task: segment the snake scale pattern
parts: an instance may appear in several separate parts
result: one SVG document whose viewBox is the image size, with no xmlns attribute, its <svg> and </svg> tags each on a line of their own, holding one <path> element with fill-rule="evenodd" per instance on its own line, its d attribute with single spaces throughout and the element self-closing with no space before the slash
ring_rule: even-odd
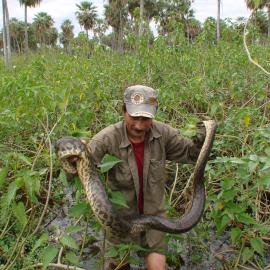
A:
<svg viewBox="0 0 270 270">
<path fill-rule="evenodd" d="M 203 121 L 206 129 L 206 137 L 195 166 L 193 176 L 193 189 L 192 191 L 193 195 L 191 205 L 184 215 L 177 219 L 167 219 L 159 216 L 143 215 L 135 217 L 123 217 L 114 211 L 106 193 L 104 187 L 99 178 L 94 162 L 93 158 L 87 148 L 85 143 L 78 138 L 72 137 L 64 137 L 55 142 L 55 148 L 57 156 L 60 160 L 65 171 L 74 174 L 78 174 L 86 193 L 87 198 L 96 217 L 103 227 L 107 227 L 118 235 L 123 233 L 128 234 L 137 233 L 151 229 L 159 230 L 170 233 L 183 233 L 188 231 L 194 227 L 199 221 L 204 211 L 205 200 L 206 198 L 204 183 L 204 171 L 212 146 L 214 139 L 216 127 L 216 122 L 212 120 Z M 78 159 L 75 164 L 67 161 L 70 156 L 76 156 Z"/>
</svg>

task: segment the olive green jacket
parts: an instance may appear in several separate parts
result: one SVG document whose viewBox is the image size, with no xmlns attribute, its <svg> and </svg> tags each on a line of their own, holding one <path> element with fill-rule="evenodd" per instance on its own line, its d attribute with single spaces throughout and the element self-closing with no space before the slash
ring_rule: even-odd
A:
<svg viewBox="0 0 270 270">
<path fill-rule="evenodd" d="M 165 216 L 165 160 L 176 161 L 182 163 L 192 163 L 197 159 L 200 149 L 196 144 L 179 136 L 177 130 L 163 123 L 154 120 L 151 129 L 145 140 L 144 156 L 143 177 L 144 207 L 144 214 Z M 120 209 L 122 215 L 131 215 L 138 214 L 137 200 L 139 193 L 139 180 L 137 166 L 133 151 L 132 146 L 127 136 L 125 122 L 123 121 L 107 127 L 94 136 L 90 142 L 89 146 L 98 165 L 105 154 L 113 155 L 124 161 L 112 168 L 109 172 L 109 178 L 108 185 L 112 191 L 120 191 L 124 193 L 129 208 Z M 146 233 L 146 238 L 147 244 L 151 247 L 160 241 L 164 233 L 155 230 L 151 230 Z"/>
</svg>

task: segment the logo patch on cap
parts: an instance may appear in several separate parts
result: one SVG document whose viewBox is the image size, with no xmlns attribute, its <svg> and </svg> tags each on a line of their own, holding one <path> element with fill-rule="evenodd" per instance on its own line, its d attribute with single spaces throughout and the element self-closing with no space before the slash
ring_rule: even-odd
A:
<svg viewBox="0 0 270 270">
<path fill-rule="evenodd" d="M 143 94 L 139 93 L 133 93 L 131 96 L 131 101 L 132 103 L 137 105 L 142 103 L 144 102 L 144 98 Z"/>
</svg>

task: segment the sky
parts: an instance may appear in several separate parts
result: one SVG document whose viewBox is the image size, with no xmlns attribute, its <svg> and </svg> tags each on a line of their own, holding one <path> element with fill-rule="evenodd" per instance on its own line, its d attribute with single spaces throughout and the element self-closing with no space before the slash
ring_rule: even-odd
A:
<svg viewBox="0 0 270 270">
<path fill-rule="evenodd" d="M 76 9 L 76 3 L 79 4 L 83 0 L 42 0 L 40 5 L 34 8 L 28 8 L 28 22 L 32 22 L 35 15 L 39 12 L 46 12 L 51 15 L 55 23 L 55 27 L 60 31 L 60 26 L 65 19 L 69 19 L 73 22 L 75 35 L 82 30 L 79 24 L 76 19 L 75 15 Z M 250 11 L 246 7 L 245 0 L 222 0 L 221 7 L 221 19 L 228 18 L 228 17 L 234 19 L 241 16 L 245 17 L 249 17 Z M 216 17 L 217 11 L 217 0 L 194 0 L 192 7 L 195 12 L 195 18 L 203 22 L 208 16 Z M 10 18 L 14 17 L 21 20 L 24 20 L 24 8 L 19 4 L 19 0 L 7 0 L 9 10 L 9 14 Z M 94 4 L 93 5 L 97 7 L 99 17 L 103 17 L 103 6 L 108 0 L 88 0 Z M 0 5 L 1 9 L 0 16 L 0 30 L 3 26 L 2 9 L 2 5 Z"/>
</svg>

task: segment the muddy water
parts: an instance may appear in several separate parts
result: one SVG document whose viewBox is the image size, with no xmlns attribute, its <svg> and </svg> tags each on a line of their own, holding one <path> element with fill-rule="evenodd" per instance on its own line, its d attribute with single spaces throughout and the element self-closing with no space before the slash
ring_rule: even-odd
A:
<svg viewBox="0 0 270 270">
<path fill-rule="evenodd" d="M 232 269 L 231 266 L 238 256 L 238 252 L 235 247 L 230 244 L 230 238 L 229 233 L 224 232 L 221 236 L 217 236 L 214 228 L 211 228 L 204 239 L 193 231 L 182 235 L 181 244 L 182 248 L 179 254 L 175 254 L 180 258 L 178 262 L 172 266 L 168 266 L 168 270 L 215 270 Z M 53 207 L 47 216 L 44 225 L 45 229 L 49 232 L 51 239 L 58 239 L 63 233 L 67 227 L 74 224 L 74 220 L 69 217 L 68 211 L 74 204 L 74 199 L 75 197 L 73 188 L 66 188 L 64 191 L 65 196 L 63 206 L 61 207 Z M 87 236 L 91 235 L 97 242 L 85 246 L 82 256 L 82 262 L 80 266 L 86 270 L 101 270 L 102 266 L 97 266 L 97 262 L 101 256 L 101 249 L 103 238 L 101 233 L 96 234 L 90 225 L 87 231 Z M 270 250 L 265 252 L 266 255 L 264 264 L 262 268 L 270 264 Z M 77 233 L 71 236 L 77 240 L 78 244 L 82 239 L 84 233 Z M 132 266 L 132 270 L 140 270 L 145 269 L 141 259 L 141 266 Z M 176 253 L 176 250 L 171 249 L 170 253 Z M 81 223 L 80 226 L 85 227 L 86 224 Z M 173 246 L 170 243 L 169 246 Z"/>
</svg>

